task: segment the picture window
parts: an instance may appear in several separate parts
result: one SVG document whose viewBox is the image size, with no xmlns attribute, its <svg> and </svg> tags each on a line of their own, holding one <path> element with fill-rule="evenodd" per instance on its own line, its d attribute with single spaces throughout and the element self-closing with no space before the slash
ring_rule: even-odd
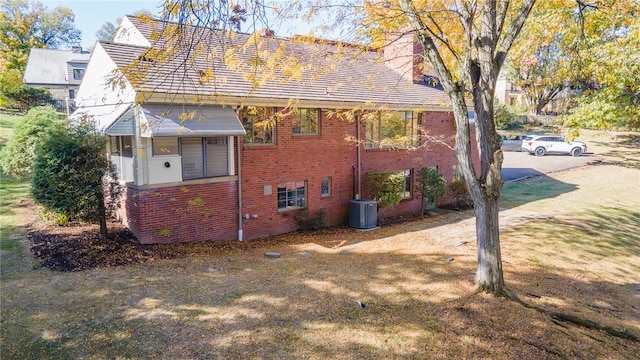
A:
<svg viewBox="0 0 640 360">
<path fill-rule="evenodd" d="M 319 129 L 320 109 L 313 109 L 301 108 L 294 111 L 294 119 L 293 134 L 319 134 Z"/>
<path fill-rule="evenodd" d="M 242 114 L 242 122 L 246 132 L 244 139 L 244 145 L 254 145 L 275 144 L 275 135 L 276 123 L 274 115 L 273 117 L 274 110 L 269 108 L 261 107 L 248 107 Z"/>
<path fill-rule="evenodd" d="M 366 132 L 366 148 L 405 148 L 418 146 L 421 133 L 421 113 L 406 111 L 404 112 L 381 112 L 374 116 L 368 117 Z"/>
</svg>

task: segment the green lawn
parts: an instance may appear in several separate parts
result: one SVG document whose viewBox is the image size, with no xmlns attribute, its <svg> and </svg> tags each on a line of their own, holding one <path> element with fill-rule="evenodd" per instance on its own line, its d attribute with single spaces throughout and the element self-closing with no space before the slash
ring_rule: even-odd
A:
<svg viewBox="0 0 640 360">
<path fill-rule="evenodd" d="M 23 117 L 20 115 L 11 115 L 0 113 L 0 144 L 4 144 L 13 132 L 13 126 Z"/>
<path fill-rule="evenodd" d="M 10 175 L 4 173 L 0 167 L 0 260 L 4 269 L 9 266 L 9 259 L 22 252 L 22 245 L 25 233 L 23 229 L 25 218 L 17 215 L 16 211 L 20 206 L 20 200 L 29 197 L 30 184 L 28 179 L 17 179 Z M 15 125 L 23 117 L 18 115 L 9 115 L 0 113 L 0 150 L 12 133 Z"/>
</svg>

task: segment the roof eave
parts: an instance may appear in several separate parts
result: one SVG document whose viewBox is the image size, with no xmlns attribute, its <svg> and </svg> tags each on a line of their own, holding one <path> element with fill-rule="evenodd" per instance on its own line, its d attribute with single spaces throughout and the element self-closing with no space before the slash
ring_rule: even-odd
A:
<svg viewBox="0 0 640 360">
<path fill-rule="evenodd" d="M 403 104 L 379 102 L 376 103 L 348 101 L 320 100 L 294 99 L 273 98 L 242 96 L 221 95 L 211 96 L 199 96 L 191 94 L 148 92 L 138 92 L 135 100 L 139 103 L 174 103 L 195 104 L 228 106 L 236 108 L 240 108 L 246 106 L 279 107 L 291 106 L 292 103 L 299 107 L 310 108 L 333 109 L 349 110 L 358 109 L 371 111 L 380 109 L 414 111 L 452 112 L 451 104 L 437 104 L 433 103 L 419 104 Z"/>
</svg>

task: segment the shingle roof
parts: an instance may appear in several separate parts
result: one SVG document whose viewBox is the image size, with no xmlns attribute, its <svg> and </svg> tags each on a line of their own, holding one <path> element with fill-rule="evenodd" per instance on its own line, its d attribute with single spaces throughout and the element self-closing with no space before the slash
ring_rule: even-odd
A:
<svg viewBox="0 0 640 360">
<path fill-rule="evenodd" d="M 248 34 L 226 32 L 204 28 L 184 27 L 186 36 L 179 44 L 163 34 L 176 34 L 175 24 L 128 17 L 138 30 L 153 44 L 151 49 L 132 45 L 101 42 L 101 46 L 132 82 L 137 90 L 159 93 L 196 95 L 202 97 L 211 95 L 261 99 L 299 100 L 304 101 L 360 104 L 371 103 L 408 108 L 422 107 L 437 108 L 450 108 L 450 102 L 447 95 L 442 91 L 408 81 L 397 72 L 384 64 L 381 53 L 354 46 L 318 41 L 303 41 L 299 38 L 253 37 Z M 274 70 L 265 78 L 250 65 L 261 61 L 272 62 Z M 281 55 L 277 60 L 268 57 L 279 51 Z M 253 79 L 264 82 L 255 86 Z M 230 61 L 222 61 L 224 53 Z M 175 56 L 167 56 L 172 50 Z M 135 74 L 144 74 L 140 79 Z"/>
<path fill-rule="evenodd" d="M 71 82 L 68 78 L 68 63 L 86 63 L 90 57 L 90 53 L 76 53 L 69 50 L 43 49 L 37 48 L 31 48 L 29 57 L 24 76 L 24 82 L 27 84 L 48 85 L 65 85 Z"/>
</svg>

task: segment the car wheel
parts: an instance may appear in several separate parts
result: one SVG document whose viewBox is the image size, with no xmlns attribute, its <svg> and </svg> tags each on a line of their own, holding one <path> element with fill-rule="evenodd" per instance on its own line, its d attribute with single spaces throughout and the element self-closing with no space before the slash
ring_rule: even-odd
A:
<svg viewBox="0 0 640 360">
<path fill-rule="evenodd" d="M 580 156 L 582 154 L 582 150 L 580 148 L 576 147 L 571 150 L 571 155 L 575 157 Z"/>
<path fill-rule="evenodd" d="M 535 155 L 538 156 L 544 156 L 546 151 L 545 150 L 543 147 L 539 147 L 535 149 Z"/>
</svg>

